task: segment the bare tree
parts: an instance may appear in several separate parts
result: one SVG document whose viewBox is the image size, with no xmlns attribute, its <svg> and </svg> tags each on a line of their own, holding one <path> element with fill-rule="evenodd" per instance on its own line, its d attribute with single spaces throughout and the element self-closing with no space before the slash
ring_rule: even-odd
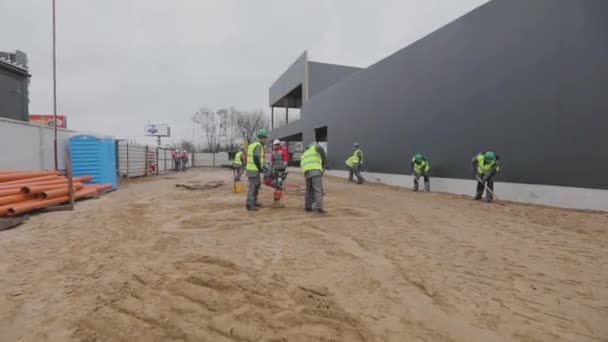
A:
<svg viewBox="0 0 608 342">
<path fill-rule="evenodd" d="M 201 127 L 205 141 L 204 148 L 205 151 L 215 153 L 222 150 L 229 151 L 233 151 L 238 148 L 241 139 L 248 143 L 250 143 L 255 140 L 257 130 L 269 127 L 267 116 L 262 110 L 246 111 L 240 111 L 233 107 L 219 109 L 216 111 L 206 107 L 202 107 L 195 118 L 193 118 L 193 122 Z"/>
<path fill-rule="evenodd" d="M 239 134 L 248 144 L 255 140 L 256 132 L 260 129 L 264 128 L 268 128 L 268 121 L 265 114 L 262 110 L 257 110 L 249 112 L 239 112 L 236 116 L 236 124 Z"/>
<path fill-rule="evenodd" d="M 199 110 L 200 116 L 200 125 L 204 134 L 206 142 L 206 150 L 213 153 L 218 152 L 221 146 L 221 140 L 220 123 L 216 112 L 208 108 L 204 107 Z"/>
<path fill-rule="evenodd" d="M 195 152 L 195 147 L 192 141 L 182 139 L 180 142 L 176 143 L 175 142 L 170 144 L 169 147 L 174 150 L 175 149 L 182 151 L 185 150 L 189 152 Z"/>
</svg>

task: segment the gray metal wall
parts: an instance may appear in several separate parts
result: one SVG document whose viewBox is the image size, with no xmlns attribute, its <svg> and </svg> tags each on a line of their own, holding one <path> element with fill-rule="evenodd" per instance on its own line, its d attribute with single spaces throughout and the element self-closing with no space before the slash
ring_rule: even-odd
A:
<svg viewBox="0 0 608 342">
<path fill-rule="evenodd" d="M 304 104 L 301 120 L 273 132 L 272 138 L 303 132 L 305 143 L 313 140 L 315 127 L 328 126 L 329 159 L 331 167 L 343 169 L 353 141 L 360 141 L 366 157 L 366 168 L 373 172 L 396 173 L 409 173 L 409 160 L 414 153 L 423 152 L 429 157 L 434 177 L 470 178 L 470 159 L 478 152 L 491 149 L 500 154 L 503 167 L 500 177 L 501 181 L 608 189 L 608 25 L 608 0 L 494 0 L 452 23 L 319 94 Z"/>
<path fill-rule="evenodd" d="M 353 74 L 362 70 L 361 68 L 352 67 L 339 65 L 315 62 L 309 62 L 308 66 L 309 70 L 309 97 L 312 97 L 320 93 L 329 87 L 342 81 L 353 75 Z"/>
<path fill-rule="evenodd" d="M 28 106 L 29 102 L 28 87 L 28 77 L 7 70 L 0 66 L 0 117 L 23 121 L 28 121 L 29 117 L 29 111 Z"/>
<path fill-rule="evenodd" d="M 272 85 L 269 90 L 269 105 L 271 106 L 299 85 L 303 85 L 303 92 L 305 92 L 304 88 L 306 87 L 306 66 L 308 62 L 307 52 L 306 51 L 299 57 L 290 66 Z M 304 93 L 302 97 L 306 97 Z"/>
</svg>

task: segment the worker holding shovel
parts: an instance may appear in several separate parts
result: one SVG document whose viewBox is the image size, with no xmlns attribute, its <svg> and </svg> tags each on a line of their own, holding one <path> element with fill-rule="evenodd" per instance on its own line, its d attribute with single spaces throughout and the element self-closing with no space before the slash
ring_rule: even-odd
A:
<svg viewBox="0 0 608 342">
<path fill-rule="evenodd" d="M 477 154 L 472 160 L 472 166 L 474 175 L 477 180 L 476 194 L 473 200 L 481 200 L 483 195 L 484 189 L 486 190 L 486 201 L 491 202 L 494 198 L 494 185 L 493 178 L 500 169 L 498 162 L 499 157 L 492 150 Z"/>
<path fill-rule="evenodd" d="M 348 168 L 349 172 L 349 182 L 354 182 L 353 176 L 356 176 L 357 178 L 356 184 L 361 184 L 365 181 L 360 172 L 363 170 L 363 151 L 359 148 L 359 144 L 355 142 L 353 145 L 353 154 L 346 160 L 346 164 Z"/>
<path fill-rule="evenodd" d="M 425 156 L 419 153 L 413 157 L 411 164 L 411 170 L 414 177 L 414 186 L 413 191 L 417 192 L 419 188 L 419 180 L 421 176 L 424 179 L 425 191 L 430 192 L 430 182 L 429 178 L 428 173 L 430 169 L 430 166 Z"/>
<path fill-rule="evenodd" d="M 241 182 L 242 174 L 243 174 L 245 170 L 244 168 L 246 164 L 246 151 L 245 147 L 241 147 L 234 157 L 233 165 L 232 165 L 234 177 L 234 182 Z"/>
<path fill-rule="evenodd" d="M 312 142 L 307 149 L 301 156 L 300 166 L 305 178 L 306 183 L 305 204 L 305 212 L 315 212 L 319 214 L 323 214 L 327 213 L 323 208 L 323 196 L 324 194 L 322 180 L 324 172 L 326 169 L 326 153 L 323 147 L 316 142 Z"/>
</svg>

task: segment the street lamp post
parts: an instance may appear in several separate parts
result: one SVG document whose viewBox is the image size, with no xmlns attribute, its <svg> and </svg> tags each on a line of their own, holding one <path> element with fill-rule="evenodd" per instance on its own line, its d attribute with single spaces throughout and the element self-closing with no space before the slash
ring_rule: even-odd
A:
<svg viewBox="0 0 608 342">
<path fill-rule="evenodd" d="M 196 149 L 195 130 L 196 123 L 200 123 L 199 115 L 202 114 L 198 111 L 193 115 L 192 120 L 193 124 L 192 131 L 192 139 L 193 149 Z"/>
<path fill-rule="evenodd" d="M 54 162 L 55 170 L 59 170 L 58 157 L 58 143 L 57 120 L 57 101 L 56 78 L 56 29 L 55 0 L 52 0 L 52 40 L 53 60 L 52 58 L 53 66 L 53 101 L 54 141 Z"/>
</svg>

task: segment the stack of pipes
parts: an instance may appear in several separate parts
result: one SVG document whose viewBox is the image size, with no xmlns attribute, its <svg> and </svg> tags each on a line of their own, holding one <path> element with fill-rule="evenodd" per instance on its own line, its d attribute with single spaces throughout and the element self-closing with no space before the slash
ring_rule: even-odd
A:
<svg viewBox="0 0 608 342">
<path fill-rule="evenodd" d="M 58 172 L 52 171 L 0 171 L 0 217 L 5 216 L 15 216 L 35 210 L 63 203 L 70 202 L 69 194 L 68 179 Z M 93 179 L 89 176 L 73 177 L 74 198 L 79 199 L 92 196 L 104 191 L 112 188 L 112 184 L 92 184 L 88 185 L 84 183 Z"/>
</svg>

